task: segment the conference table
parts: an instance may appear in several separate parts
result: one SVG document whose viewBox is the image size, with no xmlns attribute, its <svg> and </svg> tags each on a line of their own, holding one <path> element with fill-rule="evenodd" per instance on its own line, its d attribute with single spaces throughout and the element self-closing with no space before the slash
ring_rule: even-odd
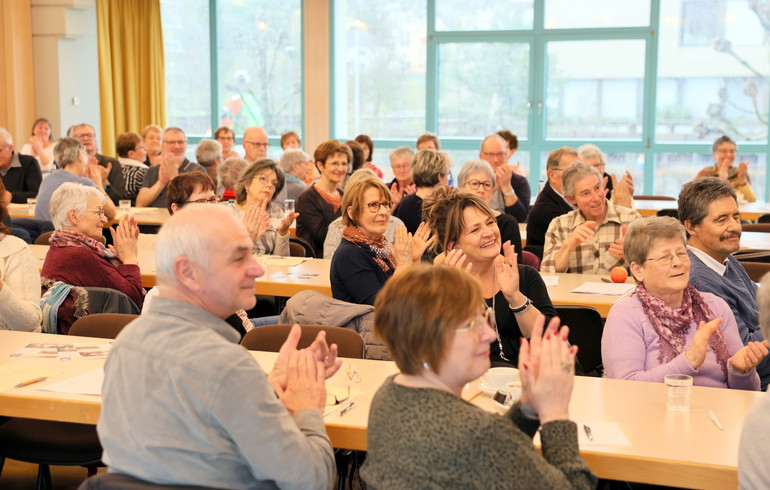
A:
<svg viewBox="0 0 770 490">
<path fill-rule="evenodd" d="M 603 445 L 581 442 L 581 455 L 600 478 L 694 488 L 736 488 L 738 447 L 742 425 L 751 405 L 764 393 L 700 387 L 693 388 L 690 412 L 670 412 L 665 409 L 665 389 L 664 384 L 594 378 L 576 377 L 570 408 L 570 417 L 578 423 L 592 426 L 600 443 L 609 441 L 598 436 L 604 426 L 613 426 L 622 431 L 630 445 L 619 442 Z M 92 424 L 98 421 L 101 405 L 100 396 L 62 393 L 40 390 L 47 386 L 97 370 L 103 365 L 104 357 L 74 359 L 65 361 L 54 358 L 14 357 L 9 356 L 30 343 L 77 343 L 99 345 L 110 340 L 8 331 L 0 331 L 0 365 L 21 368 L 47 369 L 56 372 L 43 381 L 20 388 L 10 387 L 7 382 L 0 388 L 0 415 Z M 345 389 L 350 385 L 353 393 L 360 392 L 354 399 L 356 406 L 342 417 L 336 409 L 325 416 L 327 430 L 334 447 L 366 451 L 366 432 L 369 409 L 373 395 L 387 377 L 398 372 L 393 362 L 344 358 L 341 370 L 326 382 L 329 388 Z M 504 412 L 488 396 L 481 393 L 478 380 L 469 384 L 462 394 L 463 398 L 488 411 Z M 265 352 L 251 352 L 266 372 L 270 370 L 277 354 Z M 720 431 L 709 417 L 709 409 L 716 413 L 725 429 Z M 360 382 L 351 384 L 348 374 L 354 368 L 360 375 Z"/>
<path fill-rule="evenodd" d="M 635 200 L 635 206 L 637 211 L 643 216 L 654 216 L 659 211 L 663 209 L 677 209 L 677 201 L 667 200 Z M 770 214 L 770 203 L 756 201 L 758 202 L 740 204 L 739 207 L 741 218 L 748 221 L 756 221 L 762 214 Z"/>
<path fill-rule="evenodd" d="M 170 215 L 166 208 L 148 207 L 131 207 L 129 211 L 116 209 L 117 213 L 115 218 L 107 221 L 105 228 L 118 222 L 127 214 L 133 216 L 139 225 L 161 226 L 169 219 Z M 8 205 L 8 210 L 11 217 L 18 218 L 26 218 L 35 219 L 35 205 L 13 203 Z"/>
</svg>

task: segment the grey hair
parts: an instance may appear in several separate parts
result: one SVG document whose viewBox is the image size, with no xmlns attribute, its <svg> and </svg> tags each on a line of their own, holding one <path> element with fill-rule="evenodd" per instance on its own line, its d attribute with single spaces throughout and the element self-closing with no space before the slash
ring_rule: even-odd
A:
<svg viewBox="0 0 770 490">
<path fill-rule="evenodd" d="M 736 147 L 736 151 L 737 149 L 737 145 L 734 140 L 732 140 L 729 136 L 725 135 L 722 136 L 716 139 L 712 145 L 712 153 L 715 153 L 720 145 L 724 143 L 729 143 Z"/>
<path fill-rule="evenodd" d="M 601 151 L 601 149 L 595 145 L 591 144 L 584 144 L 577 148 L 578 157 L 582 160 L 593 158 L 599 158 L 601 161 L 606 163 L 607 159 L 605 153 Z"/>
<path fill-rule="evenodd" d="M 0 137 L 4 142 L 5 145 L 13 145 L 13 140 L 11 134 L 5 128 L 1 127 L 0 128 Z"/>
<path fill-rule="evenodd" d="M 770 338 L 770 273 L 766 273 L 761 280 L 759 288 L 757 292 L 756 297 L 759 309 L 759 322 L 760 328 L 765 339 Z"/>
<path fill-rule="evenodd" d="M 183 135 L 186 144 L 187 140 L 186 134 L 181 128 L 171 126 L 173 127 L 167 127 L 167 128 L 163 130 L 161 139 L 165 144 L 166 136 L 169 133 L 179 133 Z"/>
<path fill-rule="evenodd" d="M 82 157 L 83 154 L 86 154 L 86 149 L 77 139 L 70 137 L 66 137 L 59 140 L 54 147 L 54 159 L 59 167 L 62 169 L 75 162 Z"/>
<path fill-rule="evenodd" d="M 414 154 L 414 152 L 410 147 L 406 146 L 402 146 L 394 149 L 390 152 L 389 157 L 391 164 L 395 158 L 401 157 L 410 159 L 411 160 Z"/>
<path fill-rule="evenodd" d="M 280 161 L 280 167 L 283 172 L 287 174 L 291 172 L 293 164 L 298 163 L 313 162 L 313 159 L 310 155 L 303 151 L 298 149 L 292 149 L 290 150 L 286 150 L 282 155 Z"/>
<path fill-rule="evenodd" d="M 574 149 L 570 147 L 565 146 L 557 149 L 550 152 L 547 159 L 546 170 L 547 171 L 553 170 L 559 168 L 561 163 L 561 159 L 563 155 L 571 155 L 578 156 L 578 152 Z"/>
<path fill-rule="evenodd" d="M 484 151 L 483 149 L 486 142 L 492 139 L 497 139 L 502 142 L 504 148 L 508 148 L 507 143 L 503 137 L 497 134 L 493 134 L 485 137 L 482 141 L 480 145 L 480 151 Z"/>
<path fill-rule="evenodd" d="M 574 199 L 575 195 L 575 183 L 585 177 L 593 175 L 597 178 L 599 183 L 602 184 L 602 176 L 596 168 L 592 166 L 579 161 L 573 163 L 564 170 L 562 175 L 563 195 Z"/>
<path fill-rule="evenodd" d="M 88 201 L 91 196 L 97 196 L 102 206 L 106 201 L 106 197 L 95 187 L 88 186 L 72 182 L 65 182 L 59 186 L 57 190 L 52 194 L 49 207 L 52 222 L 56 230 L 62 230 L 74 226 L 69 217 L 69 210 L 75 210 L 78 215 L 84 214 L 88 205 Z"/>
<path fill-rule="evenodd" d="M 662 239 L 673 239 L 677 238 L 681 239 L 683 246 L 686 246 L 685 230 L 681 223 L 673 217 L 662 217 L 652 216 L 644 218 L 638 218 L 631 222 L 628 226 L 624 242 L 624 253 L 627 263 L 635 262 L 640 265 L 643 264 L 650 250 L 654 246 L 656 241 Z"/>
<path fill-rule="evenodd" d="M 212 139 L 202 139 L 198 145 L 195 154 L 197 162 L 204 167 L 208 167 L 214 165 L 216 158 L 223 158 L 222 151 L 222 146 L 220 142 Z"/>
<path fill-rule="evenodd" d="M 432 187 L 439 183 L 439 175 L 447 175 L 451 169 L 452 163 L 450 158 L 446 153 L 429 149 L 423 149 L 414 154 L 412 161 L 412 177 L 414 182 L 417 187 Z"/>
<path fill-rule="evenodd" d="M 223 186 L 226 189 L 234 189 L 236 183 L 248 165 L 248 163 L 245 159 L 238 157 L 230 157 L 225 160 L 222 165 L 219 166 L 217 170 L 219 184 Z"/>
<path fill-rule="evenodd" d="M 698 226 L 708 214 L 708 208 L 710 203 L 716 200 L 727 197 L 731 197 L 737 201 L 736 192 L 731 184 L 716 177 L 705 177 L 696 179 L 685 184 L 682 188 L 678 197 L 678 212 L 680 221 L 683 223 L 690 221 L 691 226 Z"/>
<path fill-rule="evenodd" d="M 458 187 L 461 188 L 465 186 L 470 176 L 477 173 L 485 172 L 494 184 L 496 180 L 494 172 L 490 163 L 482 160 L 469 160 L 464 163 L 457 177 L 458 183 Z"/>
</svg>

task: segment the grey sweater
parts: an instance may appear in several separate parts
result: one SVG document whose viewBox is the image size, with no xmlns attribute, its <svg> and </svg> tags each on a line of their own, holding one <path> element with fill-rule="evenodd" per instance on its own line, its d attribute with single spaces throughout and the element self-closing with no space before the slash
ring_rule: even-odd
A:
<svg viewBox="0 0 770 490">
<path fill-rule="evenodd" d="M 383 384 L 374 397 L 368 421 L 368 454 L 361 473 L 368 486 L 375 489 L 398 489 L 409 488 L 432 489 L 459 488 L 497 489 L 532 488 L 595 488 L 597 481 L 586 463 L 581 460 L 578 449 L 576 424 L 570 421 L 556 421 L 545 424 L 541 430 L 543 456 L 534 449 L 532 439 L 539 426 L 539 421 L 526 418 L 517 404 L 503 416 L 487 412 L 449 393 L 435 389 L 413 388 L 395 384 L 392 376 Z"/>
</svg>

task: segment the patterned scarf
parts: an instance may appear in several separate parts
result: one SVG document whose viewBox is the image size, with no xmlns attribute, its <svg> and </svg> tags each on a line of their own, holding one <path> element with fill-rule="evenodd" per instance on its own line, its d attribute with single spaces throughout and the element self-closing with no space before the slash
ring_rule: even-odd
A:
<svg viewBox="0 0 770 490">
<path fill-rule="evenodd" d="M 353 225 L 348 225 L 343 232 L 343 237 L 348 241 L 352 243 L 369 254 L 373 259 L 385 273 L 389 272 L 391 269 L 395 269 L 395 265 L 393 264 L 391 250 L 384 236 L 381 236 L 379 240 L 373 240 L 362 233 Z"/>
<path fill-rule="evenodd" d="M 95 253 L 111 263 L 115 268 L 122 264 L 122 263 L 113 252 L 100 242 L 81 233 L 67 230 L 57 230 L 51 236 L 49 242 L 51 246 L 62 247 L 84 247 L 92 249 Z"/>
<path fill-rule="evenodd" d="M 701 294 L 691 284 L 685 288 L 681 307 L 675 308 L 669 306 L 661 299 L 649 293 L 643 284 L 638 284 L 635 291 L 659 338 L 660 349 L 658 359 L 660 364 L 669 362 L 686 350 L 686 337 L 693 322 L 697 324 L 701 321 L 707 322 L 713 320 L 715 316 Z M 729 358 L 729 354 L 721 332 L 718 328 L 712 335 L 709 341 L 709 346 L 714 353 L 726 379 L 728 375 L 727 362 Z"/>
</svg>

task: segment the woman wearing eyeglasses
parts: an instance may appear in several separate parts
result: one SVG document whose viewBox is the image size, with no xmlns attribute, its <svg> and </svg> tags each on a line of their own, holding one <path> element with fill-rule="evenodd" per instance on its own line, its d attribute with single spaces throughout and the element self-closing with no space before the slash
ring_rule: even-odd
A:
<svg viewBox="0 0 770 490">
<path fill-rule="evenodd" d="M 760 381 L 755 367 L 768 353 L 767 342 L 749 342 L 745 347 L 741 340 L 733 314 L 724 300 L 710 293 L 700 292 L 689 284 L 690 260 L 687 252 L 684 227 L 676 219 L 669 217 L 652 217 L 634 220 L 628 228 L 624 243 L 624 253 L 637 284 L 633 294 L 616 302 L 609 313 L 602 338 L 602 356 L 606 377 L 662 383 L 666 374 L 683 374 L 692 376 L 695 385 L 752 390 L 760 390 Z"/>
<path fill-rule="evenodd" d="M 284 217 L 284 211 L 274 200 L 276 196 L 283 188 L 285 181 L 284 173 L 279 170 L 275 161 L 266 158 L 262 158 L 249 165 L 235 185 L 236 201 L 235 209 L 249 231 L 254 243 L 254 252 L 258 254 L 272 254 L 284 256 L 290 256 L 289 239 L 290 235 L 289 227 L 299 214 L 290 213 Z"/>
<path fill-rule="evenodd" d="M 424 224 L 415 237 L 411 237 L 403 226 L 397 227 L 393 246 L 388 243 L 385 236 L 391 214 L 392 202 L 390 192 L 382 181 L 371 173 L 366 173 L 350 182 L 342 203 L 343 214 L 342 221 L 344 228 L 341 241 L 332 258 L 330 273 L 333 298 L 352 303 L 373 305 L 377 294 L 388 279 L 394 274 L 395 270 L 409 265 L 421 256 L 427 246 L 428 229 Z"/>
<path fill-rule="evenodd" d="M 375 302 L 375 334 L 385 342 L 400 372 L 387 378 L 374 396 L 369 413 L 367 458 L 360 472 L 368 486 L 374 489 L 433 488 L 595 488 L 597 480 L 579 454 L 576 424 L 569 420 L 569 404 L 573 384 L 576 349 L 567 343 L 568 328 L 558 329 L 558 321 L 553 321 L 543 337 L 543 316 L 533 327 L 533 341 L 522 343 L 519 365 L 522 387 L 521 399 L 503 415 L 489 412 L 463 400 L 464 385 L 478 378 L 490 367 L 490 341 L 494 345 L 495 333 L 484 313 L 482 285 L 465 271 L 450 267 L 421 265 L 408 268 L 387 283 Z M 540 427 L 542 455 L 535 450 L 532 439 Z"/>
<path fill-rule="evenodd" d="M 517 256 L 510 243 L 501 244 L 501 235 L 492 209 L 477 196 L 447 187 L 441 187 L 425 203 L 424 210 L 428 227 L 437 235 L 436 248 L 441 254 L 436 261 L 457 267 L 466 268 L 480 280 L 485 301 L 495 312 L 495 337 L 491 345 L 491 361 L 493 366 L 517 366 L 521 338 L 530 338 L 537 317 L 542 314 L 549 318 L 556 315 L 545 285 L 537 271 L 531 267 L 517 263 Z"/>
<path fill-rule="evenodd" d="M 470 160 L 464 164 L 458 176 L 458 184 L 460 189 L 478 196 L 488 205 L 490 205 L 493 193 L 495 182 L 495 175 L 491 165 L 487 162 L 482 160 Z M 522 251 L 520 230 L 518 221 L 511 215 L 507 213 L 502 213 L 493 209 L 492 211 L 500 231 L 502 243 L 509 242 L 513 245 L 515 252 L 520 255 Z"/>
<path fill-rule="evenodd" d="M 50 201 L 51 217 L 55 230 L 49 241 L 50 245 L 42 269 L 42 277 L 59 281 L 75 286 L 111 288 L 123 292 L 141 309 L 145 292 L 138 263 L 138 241 L 139 230 L 135 219 L 129 215 L 124 216 L 116 229 L 111 229 L 113 244 L 108 247 L 101 243 L 103 228 L 107 221 L 104 208 L 109 199 L 96 188 L 66 181 L 53 194 Z"/>
</svg>

